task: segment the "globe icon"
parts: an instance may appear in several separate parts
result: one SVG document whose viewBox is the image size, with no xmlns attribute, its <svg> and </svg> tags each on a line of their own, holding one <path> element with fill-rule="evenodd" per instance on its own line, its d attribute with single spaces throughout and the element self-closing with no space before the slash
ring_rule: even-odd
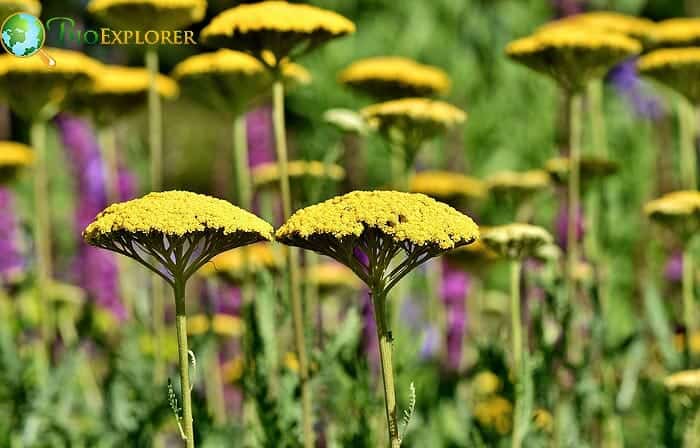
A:
<svg viewBox="0 0 700 448">
<path fill-rule="evenodd" d="M 0 41 L 7 52 L 18 57 L 27 57 L 32 56 L 39 52 L 43 46 L 45 41 L 45 31 L 42 22 L 36 17 L 27 13 L 15 13 L 7 18 L 0 28 L 0 33 L 1 37 Z"/>
</svg>

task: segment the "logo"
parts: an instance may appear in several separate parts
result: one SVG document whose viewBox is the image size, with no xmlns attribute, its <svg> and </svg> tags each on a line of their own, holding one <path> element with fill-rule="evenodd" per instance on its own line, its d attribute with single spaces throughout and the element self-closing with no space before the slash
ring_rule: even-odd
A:
<svg viewBox="0 0 700 448">
<path fill-rule="evenodd" d="M 69 42 L 90 45 L 196 45 L 197 43 L 194 38 L 194 32 L 189 30 L 117 30 L 109 28 L 91 29 L 77 29 L 75 20 L 69 17 L 53 17 L 46 21 L 47 30 L 52 32 L 58 42 L 63 43 Z"/>
<path fill-rule="evenodd" d="M 30 57 L 38 54 L 47 65 L 53 66 L 57 63 L 42 49 L 45 43 L 46 35 L 43 23 L 36 17 L 30 14 L 19 12 L 11 15 L 5 20 L 0 28 L 0 42 L 2 46 L 9 54 L 22 58 Z"/>
</svg>

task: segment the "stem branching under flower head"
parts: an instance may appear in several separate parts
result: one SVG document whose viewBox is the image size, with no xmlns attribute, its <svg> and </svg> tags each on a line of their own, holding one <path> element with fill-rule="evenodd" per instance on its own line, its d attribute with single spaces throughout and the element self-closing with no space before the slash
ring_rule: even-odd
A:
<svg viewBox="0 0 700 448">
<path fill-rule="evenodd" d="M 468 217 L 448 206 L 424 195 L 389 191 L 356 191 L 298 211 L 277 231 L 276 236 L 279 241 L 289 245 L 302 247 L 331 257 L 350 267 L 370 288 L 386 293 L 413 269 L 429 259 L 451 249 L 472 243 L 477 240 L 479 234 L 477 225 Z M 401 254 L 405 256 L 390 270 L 391 261 Z"/>
</svg>

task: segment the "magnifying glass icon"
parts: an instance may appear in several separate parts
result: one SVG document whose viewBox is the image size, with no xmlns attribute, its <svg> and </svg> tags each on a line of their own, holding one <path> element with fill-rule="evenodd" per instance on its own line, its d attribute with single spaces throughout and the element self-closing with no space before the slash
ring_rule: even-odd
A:
<svg viewBox="0 0 700 448">
<path fill-rule="evenodd" d="M 0 27 L 0 43 L 5 50 L 10 54 L 16 57 L 25 58 L 38 55 L 47 66 L 52 67 L 56 65 L 56 61 L 43 48 L 45 43 L 46 35 L 44 26 L 40 19 L 28 13 L 19 12 L 11 15 L 6 18 Z"/>
</svg>

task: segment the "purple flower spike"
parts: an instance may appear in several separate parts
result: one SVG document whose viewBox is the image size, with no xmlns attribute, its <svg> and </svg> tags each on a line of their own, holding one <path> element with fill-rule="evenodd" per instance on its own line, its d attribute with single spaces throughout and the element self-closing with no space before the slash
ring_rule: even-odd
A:
<svg viewBox="0 0 700 448">
<path fill-rule="evenodd" d="M 675 283 L 679 283 L 682 281 L 683 271 L 683 256 L 681 251 L 675 251 L 668 259 L 666 264 L 665 271 L 665 276 L 668 281 Z"/>
<path fill-rule="evenodd" d="M 424 360 L 428 360 L 434 358 L 437 353 L 439 353 L 440 347 L 440 335 L 438 329 L 434 326 L 429 326 L 425 328 L 423 338 L 422 345 L 420 351 L 420 358 Z"/>
<path fill-rule="evenodd" d="M 609 72 L 607 79 L 623 97 L 625 97 L 639 117 L 655 120 L 661 118 L 665 113 L 661 102 L 657 96 L 647 92 L 638 74 L 635 57 L 619 64 Z"/>
<path fill-rule="evenodd" d="M 446 312 L 447 326 L 446 330 L 447 348 L 447 365 L 450 370 L 458 370 L 462 359 L 462 350 L 463 340 L 467 327 L 467 314 L 465 300 L 468 295 L 471 288 L 471 280 L 468 273 L 453 267 L 447 262 L 443 260 L 442 265 L 442 275 L 441 296 Z"/>
<path fill-rule="evenodd" d="M 19 231 L 19 223 L 14 211 L 14 200 L 13 195 L 9 189 L 0 187 L 0 285 L 6 283 L 21 272 L 25 265 L 25 261 L 21 253 L 18 245 Z"/>
<path fill-rule="evenodd" d="M 568 245 L 568 204 L 566 201 L 562 201 L 556 219 L 556 240 L 560 247 L 565 250 Z M 585 229 L 583 211 L 582 207 L 579 208 L 576 218 L 576 233 L 577 241 L 581 241 L 583 238 Z"/>
<path fill-rule="evenodd" d="M 85 121 L 62 114 L 54 120 L 60 132 L 63 145 L 66 151 L 76 184 L 76 192 L 78 196 L 75 223 L 76 234 L 80 235 L 84 229 L 107 204 L 104 170 L 99 148 L 93 131 Z M 81 238 L 74 265 L 74 274 L 77 282 L 99 306 L 108 309 L 119 319 L 126 319 L 126 313 L 119 297 L 118 272 L 115 255 L 84 243 Z M 120 193 L 127 193 L 128 181 L 120 178 Z"/>
<path fill-rule="evenodd" d="M 275 161 L 275 155 L 273 129 L 272 114 L 271 106 L 267 105 L 258 108 L 252 111 L 247 114 L 247 132 L 248 142 L 249 164 L 251 168 L 261 164 Z"/>
</svg>

